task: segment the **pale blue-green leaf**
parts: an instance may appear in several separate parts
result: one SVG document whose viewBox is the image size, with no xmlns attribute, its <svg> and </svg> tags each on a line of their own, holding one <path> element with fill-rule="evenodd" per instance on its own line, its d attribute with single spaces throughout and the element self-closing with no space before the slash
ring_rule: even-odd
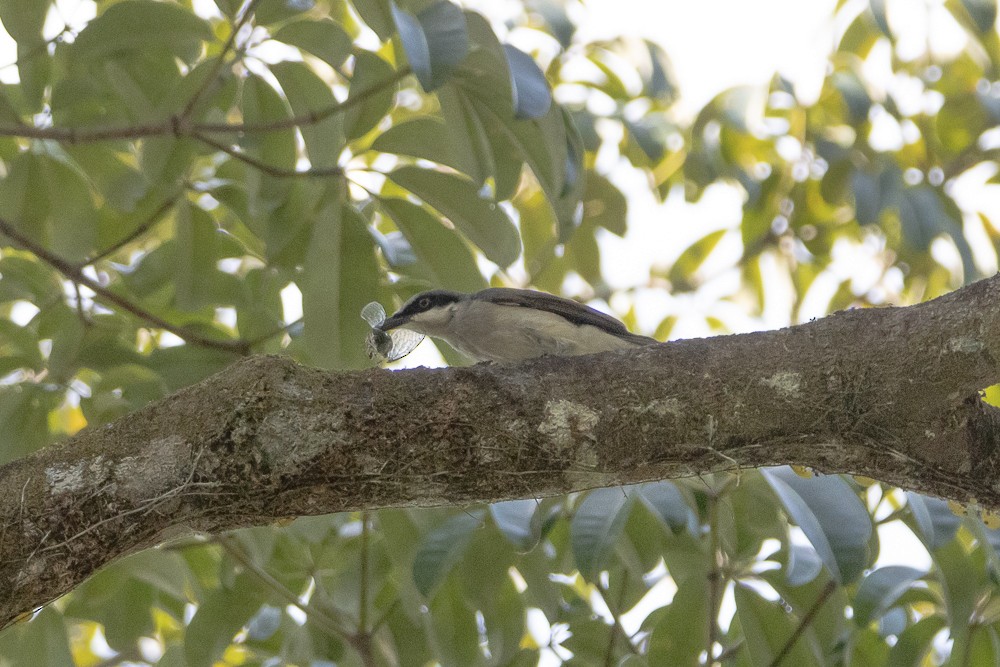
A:
<svg viewBox="0 0 1000 667">
<path fill-rule="evenodd" d="M 645 504 L 674 532 L 692 528 L 695 520 L 692 510 L 675 484 L 669 481 L 661 481 L 647 483 L 639 486 L 635 495 Z"/>
<path fill-rule="evenodd" d="M 940 499 L 911 492 L 906 492 L 907 503 L 917 528 L 914 532 L 931 551 L 935 550 L 951 541 L 962 521 L 948 506 L 947 502 Z"/>
<path fill-rule="evenodd" d="M 460 512 L 424 536 L 422 543 L 414 558 L 413 569 L 414 583 L 422 595 L 429 596 L 462 557 L 472 537 L 474 531 L 479 529 L 483 524 L 483 511 Z"/>
<path fill-rule="evenodd" d="M 803 531 L 837 582 L 849 583 L 858 577 L 869 564 L 869 541 L 873 531 L 871 517 L 850 486 L 841 477 L 832 475 L 807 479 L 800 477 L 788 467 L 763 469 L 763 475 L 773 489 L 789 515 Z"/>
<path fill-rule="evenodd" d="M 986 36 L 993 30 L 997 17 L 997 5 L 996 0 L 962 0 L 962 5 L 968 13 L 980 35 Z"/>
<path fill-rule="evenodd" d="M 623 530 L 631 508 L 632 498 L 626 495 L 621 487 L 596 489 L 588 493 L 576 508 L 570 526 L 570 542 L 577 568 L 586 581 L 595 582 L 601 571 L 608 567 L 617 541 Z"/>
<path fill-rule="evenodd" d="M 552 103 L 551 92 L 545 76 L 532 57 L 512 45 L 504 44 L 503 48 L 510 74 L 515 118 L 523 119 L 533 119 L 543 117 L 548 111 Z"/>
<path fill-rule="evenodd" d="M 255 19 L 258 24 L 267 25 L 280 22 L 312 9 L 315 5 L 315 0 L 260 0 L 255 7 Z"/>
<path fill-rule="evenodd" d="M 535 529 L 541 526 L 533 519 L 539 503 L 532 499 L 521 499 L 496 503 L 489 506 L 490 513 L 496 525 L 508 540 L 521 552 L 530 551 L 537 543 L 540 538 L 540 532 Z"/>
<path fill-rule="evenodd" d="M 419 12 L 417 16 L 426 38 L 429 49 L 431 75 L 428 86 L 421 81 L 422 86 L 428 91 L 438 88 L 448 79 L 469 52 L 469 38 L 465 15 L 460 7 L 447 0 L 440 0 Z"/>
<path fill-rule="evenodd" d="M 881 618 L 915 582 L 921 578 L 925 573 L 914 568 L 901 566 L 887 566 L 872 571 L 864 578 L 859 586 L 853 602 L 854 612 L 854 622 L 863 627 Z"/>
<path fill-rule="evenodd" d="M 789 584 L 793 586 L 801 586 L 812 582 L 822 570 L 823 562 L 814 548 L 807 546 L 790 544 L 785 576 Z"/>
<path fill-rule="evenodd" d="M 416 17 L 392 3 L 391 11 L 402 46 L 410 66 L 424 90 L 429 90 L 433 78 L 430 50 L 427 37 L 419 21 Z"/>
</svg>

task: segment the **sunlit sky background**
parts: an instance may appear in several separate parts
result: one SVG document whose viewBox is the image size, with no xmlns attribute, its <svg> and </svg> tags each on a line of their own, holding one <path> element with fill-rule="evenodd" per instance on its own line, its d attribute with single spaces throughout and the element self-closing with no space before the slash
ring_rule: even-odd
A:
<svg viewBox="0 0 1000 667">
<path fill-rule="evenodd" d="M 796 84 L 798 93 L 807 99 L 817 92 L 824 73 L 824 59 L 832 47 L 839 27 L 830 19 L 836 0 L 589 0 L 572 14 L 584 39 L 633 35 L 648 38 L 662 45 L 671 58 L 680 87 L 682 113 L 691 115 L 725 87 L 767 83 L 777 71 Z M 738 189 L 714 185 L 698 205 L 686 204 L 681 196 L 672 196 L 664 205 L 654 201 L 642 176 L 619 163 L 601 165 L 629 197 L 629 232 L 623 240 L 606 233 L 601 239 L 604 273 L 612 287 L 634 290 L 626 301 L 594 305 L 620 314 L 634 303 L 642 332 L 650 334 L 666 311 L 682 315 L 671 337 L 709 336 L 704 317 L 711 309 L 736 331 L 788 326 L 788 307 L 775 307 L 758 318 L 747 317 L 736 304 L 718 304 L 718 297 L 736 292 L 740 273 L 731 268 L 740 257 L 738 228 L 742 198 Z M 889 0 L 890 20 L 900 37 L 899 55 L 915 57 L 929 44 L 941 53 L 962 46 L 961 32 L 953 22 L 934 17 L 943 0 Z M 734 230 L 711 258 L 719 272 L 693 296 L 676 298 L 649 282 L 650 267 L 669 264 L 689 243 L 720 227 Z M 930 568 L 930 559 L 924 547 L 898 522 L 880 527 L 882 550 L 880 564 L 904 563 L 919 568 Z M 53 35 L 65 24 L 79 28 L 94 15 L 94 4 L 88 0 L 56 0 L 60 21 L 50 21 Z M 864 282 L 865 257 L 853 254 L 836 261 L 828 281 L 831 294 L 840 279 L 861 273 L 857 279 Z M 501 21 L 507 15 L 521 11 L 520 3 L 509 0 L 468 0 L 465 4 Z M 397 366 L 440 365 L 440 358 L 430 344 L 425 343 Z M 0 64 L 15 62 L 14 43 L 4 31 L 0 36 Z M 286 298 L 287 320 L 295 319 L 302 311 L 294 289 Z M 194 0 L 195 9 L 204 16 L 219 15 L 211 0 Z M 653 591 L 657 606 L 673 593 L 667 579 Z M 649 608 L 626 615 L 626 629 L 643 619 Z M 0 68 L 0 81 L 17 82 L 16 68 Z M 790 298 L 790 286 L 772 280 L 769 289 Z M 822 316 L 825 303 L 819 298 L 815 312 L 805 309 L 805 316 Z M 866 7 L 867 0 L 848 0 L 848 6 Z M 969 197 L 983 197 L 983 191 L 971 186 Z M 892 129 L 888 128 L 885 141 L 892 141 Z M 733 610 L 731 594 L 724 607 Z M 883 85 L 893 85 L 888 75 Z M 517 44 L 518 34 L 509 36 Z"/>
</svg>

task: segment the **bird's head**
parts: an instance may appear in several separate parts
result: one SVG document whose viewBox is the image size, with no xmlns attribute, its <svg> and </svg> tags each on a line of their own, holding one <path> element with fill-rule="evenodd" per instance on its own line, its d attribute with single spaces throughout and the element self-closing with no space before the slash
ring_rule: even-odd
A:
<svg viewBox="0 0 1000 667">
<path fill-rule="evenodd" d="M 396 328 L 404 328 L 428 335 L 438 335 L 444 331 L 454 315 L 457 305 L 466 299 L 466 294 L 445 290 L 432 290 L 415 295 L 410 299 L 394 314 L 383 322 L 379 328 L 386 331 Z"/>
</svg>

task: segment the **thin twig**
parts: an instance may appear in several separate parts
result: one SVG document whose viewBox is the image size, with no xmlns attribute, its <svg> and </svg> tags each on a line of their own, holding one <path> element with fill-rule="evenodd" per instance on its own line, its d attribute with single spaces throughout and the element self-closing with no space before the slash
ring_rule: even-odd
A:
<svg viewBox="0 0 1000 667">
<path fill-rule="evenodd" d="M 10 126 L 0 126 L 0 136 L 34 139 L 46 139 L 72 145 L 82 143 L 115 140 L 133 140 L 158 136 L 191 137 L 206 133 L 258 134 L 318 124 L 330 116 L 359 104 L 397 83 L 413 72 L 408 66 L 404 66 L 382 81 L 322 110 L 288 118 L 256 123 L 182 123 L 180 117 L 175 115 L 160 121 L 136 125 L 81 128 L 40 127 L 26 125 Z"/>
<path fill-rule="evenodd" d="M 169 208 L 173 206 L 179 196 L 179 192 L 172 195 L 163 202 L 152 214 L 146 221 L 141 224 L 129 234 L 117 242 L 89 258 L 78 264 L 81 267 L 91 265 L 108 257 L 146 233 L 151 228 L 156 224 Z"/>
<path fill-rule="evenodd" d="M 191 116 L 201 98 L 216 82 L 227 57 L 232 50 L 239 33 L 254 13 L 259 0 L 250 0 L 241 16 L 232 27 L 231 33 L 214 63 L 211 70 L 206 76 L 202 83 L 186 104 L 179 117 L 180 124 L 184 124 Z"/>
<path fill-rule="evenodd" d="M 201 133 L 195 133 L 193 138 L 250 165 L 262 172 L 272 176 L 281 178 L 290 177 L 320 177 L 341 176 L 345 173 L 341 167 L 312 168 L 300 171 L 292 169 L 288 169 L 268 164 L 228 145 L 217 141 Z"/>
<path fill-rule="evenodd" d="M 354 635 L 340 626 L 337 619 L 311 603 L 303 602 L 299 597 L 257 564 L 235 543 L 235 539 L 229 535 L 220 535 L 215 540 L 230 557 L 238 563 L 248 572 L 257 578 L 280 597 L 303 612 L 319 628 L 331 635 L 339 636 L 353 646 L 354 642 Z"/>
<path fill-rule="evenodd" d="M 801 619 L 798 625 L 795 629 L 782 648 L 772 661 L 769 667 L 778 667 L 789 653 L 805 630 L 812 622 L 822 606 L 829 597 L 837 588 L 836 580 L 830 579 L 806 614 Z"/>
<path fill-rule="evenodd" d="M 67 278 L 86 286 L 104 301 L 115 305 L 156 327 L 172 333 L 191 344 L 243 355 L 249 354 L 250 346 L 243 340 L 223 340 L 211 338 L 172 324 L 115 293 L 85 275 L 80 268 L 49 251 L 16 229 L 15 225 L 0 217 L 0 232 L 47 264 L 53 267 Z"/>
<path fill-rule="evenodd" d="M 303 318 L 299 316 L 299 318 L 289 323 L 283 325 L 270 332 L 245 341 L 248 346 L 252 348 L 277 336 L 286 333 L 296 326 L 303 322 Z"/>
<path fill-rule="evenodd" d="M 361 511 L 361 517 L 362 527 L 360 539 L 360 578 L 359 601 L 359 632 L 364 633 L 368 632 L 367 624 L 368 620 L 368 597 L 369 575 L 369 542 L 370 538 L 369 523 L 369 513 L 366 511 Z"/>
<path fill-rule="evenodd" d="M 718 512 L 718 495 L 710 489 L 707 497 L 708 507 L 709 549 L 709 570 L 707 574 L 708 584 L 708 629 L 706 665 L 710 667 L 714 664 L 713 654 L 718 635 L 718 624 L 717 619 L 718 609 L 718 603 L 721 574 L 719 559 Z"/>
<path fill-rule="evenodd" d="M 639 653 L 628 634 L 620 623 L 619 611 L 624 602 L 624 598 L 627 592 L 628 572 L 625 570 L 618 601 L 613 608 L 610 602 L 607 589 L 599 583 L 597 587 L 612 617 L 612 623 L 604 664 L 609 667 L 614 663 L 614 650 L 617 636 L 622 636 L 631 654 L 639 655 Z"/>
</svg>

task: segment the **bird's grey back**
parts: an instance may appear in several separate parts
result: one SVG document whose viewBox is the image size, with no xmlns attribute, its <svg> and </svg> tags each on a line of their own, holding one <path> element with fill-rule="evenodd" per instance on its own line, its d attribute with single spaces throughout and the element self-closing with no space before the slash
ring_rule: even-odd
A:
<svg viewBox="0 0 1000 667">
<path fill-rule="evenodd" d="M 622 322 L 615 318 L 583 304 L 561 297 L 538 291 L 513 288 L 489 288 L 470 295 L 470 299 L 515 307 L 530 307 L 555 314 L 578 326 L 588 325 L 596 327 L 636 345 L 645 345 L 658 343 L 655 339 L 631 333 Z"/>
</svg>

